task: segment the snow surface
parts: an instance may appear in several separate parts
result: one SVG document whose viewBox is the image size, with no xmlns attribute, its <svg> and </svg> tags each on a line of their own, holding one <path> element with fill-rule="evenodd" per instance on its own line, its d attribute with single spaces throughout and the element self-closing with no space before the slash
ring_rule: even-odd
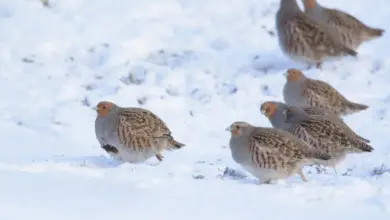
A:
<svg viewBox="0 0 390 220">
<path fill-rule="evenodd" d="M 311 167 L 305 170 L 309 182 L 303 184 L 297 176 L 268 185 L 257 185 L 255 177 L 238 177 L 245 172 L 232 159 L 227 146 L 230 134 L 223 130 L 235 120 L 244 120 L 260 126 L 271 126 L 266 118 L 259 113 L 260 103 L 269 100 L 282 100 L 282 87 L 285 81 L 283 74 L 287 68 L 302 67 L 283 56 L 276 42 L 274 18 L 278 5 L 278 0 L 110 0 L 50 0 L 51 8 L 42 7 L 39 0 L 0 0 L 0 124 L 0 151 L 0 220 L 21 220 L 152 219 L 219 219 L 223 220 L 286 219 L 389 219 L 390 215 L 390 153 L 389 138 L 390 66 L 389 37 L 387 33 L 380 39 L 364 44 L 359 50 L 359 59 L 348 58 L 324 64 L 323 71 L 314 69 L 304 72 L 311 77 L 326 80 L 352 100 L 370 105 L 369 110 L 345 118 L 346 122 L 362 136 L 370 139 L 375 149 L 374 153 L 349 156 L 337 169 L 338 175 L 332 170 L 318 174 Z M 140 165 L 125 164 L 118 166 L 99 146 L 94 134 L 94 121 L 97 114 L 90 109 L 100 100 L 111 100 L 122 106 L 140 106 L 156 112 L 170 127 L 175 138 L 187 145 L 183 150 L 164 153 L 165 161 L 161 164 L 154 158 Z M 384 28 L 390 27 L 390 5 L 387 0 L 368 1 L 360 0 L 321 0 L 322 5 L 344 9 L 373 26 Z"/>
</svg>

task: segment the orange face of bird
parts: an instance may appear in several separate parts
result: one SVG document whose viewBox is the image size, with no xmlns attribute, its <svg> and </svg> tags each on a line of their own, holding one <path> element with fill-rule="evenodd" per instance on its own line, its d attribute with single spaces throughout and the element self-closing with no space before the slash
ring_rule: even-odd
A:
<svg viewBox="0 0 390 220">
<path fill-rule="evenodd" d="M 287 70 L 286 74 L 285 74 L 287 78 L 287 81 L 290 82 L 294 82 L 301 78 L 303 75 L 303 74 L 300 70 L 294 69 L 290 69 L 288 70 Z"/>
<path fill-rule="evenodd" d="M 104 101 L 100 102 L 99 102 L 96 107 L 92 108 L 97 111 L 98 115 L 102 117 L 106 116 L 111 109 L 112 108 L 112 104 L 111 102 Z"/>
<path fill-rule="evenodd" d="M 305 8 L 310 9 L 314 8 L 316 4 L 316 0 L 303 0 L 304 6 Z"/>
<path fill-rule="evenodd" d="M 261 106 L 261 110 L 262 114 L 266 116 L 268 118 L 272 118 L 274 115 L 277 109 L 277 108 L 276 104 L 269 102 L 264 102 Z"/>
<path fill-rule="evenodd" d="M 238 125 L 234 125 L 234 124 L 232 125 L 225 130 L 230 131 L 232 136 L 239 136 L 240 134 L 240 127 Z"/>
</svg>

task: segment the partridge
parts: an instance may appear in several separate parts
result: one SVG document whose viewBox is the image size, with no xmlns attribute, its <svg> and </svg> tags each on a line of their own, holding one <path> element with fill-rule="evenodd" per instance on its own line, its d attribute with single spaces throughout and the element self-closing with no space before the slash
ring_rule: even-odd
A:
<svg viewBox="0 0 390 220">
<path fill-rule="evenodd" d="M 282 130 L 271 128 L 255 127 L 248 123 L 244 122 L 235 122 L 226 129 L 231 132 L 230 145 L 231 154 L 234 161 L 239 164 L 250 173 L 254 176 L 259 179 L 259 183 L 270 183 L 271 180 L 275 180 L 287 177 L 298 173 L 303 181 L 306 182 L 306 179 L 302 173 L 301 168 L 306 165 L 310 165 L 319 161 L 325 161 L 331 158 L 329 155 L 321 151 L 314 149 L 289 133 Z"/>
<path fill-rule="evenodd" d="M 363 43 L 374 39 L 379 37 L 383 35 L 384 30 L 370 27 L 366 25 L 353 16 L 347 13 L 337 9 L 332 9 L 321 6 L 316 0 L 302 0 L 305 8 L 305 13 L 312 19 L 318 23 L 330 29 L 335 32 L 339 40 L 347 47 L 355 50 Z"/>
<path fill-rule="evenodd" d="M 279 43 L 281 49 L 285 55 L 296 61 L 306 63 L 310 66 L 314 64 L 320 69 L 322 62 L 329 58 L 349 55 L 354 56 L 358 55 L 355 51 L 342 44 L 333 32 L 328 30 L 316 22 L 303 12 L 299 7 L 296 0 L 280 0 L 280 7 L 276 15 L 276 26 Z"/>
<path fill-rule="evenodd" d="M 286 74 L 287 81 L 284 86 L 283 93 L 285 103 L 292 106 L 305 107 L 320 107 L 326 109 L 335 115 L 340 116 L 344 116 L 359 112 L 368 108 L 368 106 L 366 105 L 355 103 L 350 101 L 341 94 L 334 88 L 327 83 L 323 81 L 311 79 L 306 77 L 302 72 L 296 69 L 289 69 Z"/>
<path fill-rule="evenodd" d="M 267 101 L 262 104 L 260 109 L 263 115 L 267 117 L 273 127 L 279 129 L 287 131 L 294 125 L 285 122 L 286 118 L 285 114 L 283 113 L 285 109 L 292 108 L 297 108 L 299 107 L 290 106 L 285 104 L 281 102 L 271 101 Z M 340 118 L 334 115 L 327 110 L 323 108 L 315 107 L 307 107 L 302 109 L 305 113 L 311 116 L 322 116 L 343 128 L 345 132 L 346 132 L 353 137 L 370 144 L 370 141 L 362 137 L 357 134 Z"/>
<path fill-rule="evenodd" d="M 95 121 L 95 133 L 101 147 L 109 154 L 116 159 L 130 163 L 141 163 L 154 156 L 160 161 L 164 160 L 161 154 L 162 150 L 173 150 L 182 148 L 185 145 L 176 141 L 172 136 L 170 131 L 166 124 L 157 116 L 148 110 L 140 108 L 124 108 L 108 101 L 100 101 L 94 109 L 97 111 L 97 117 Z"/>
<path fill-rule="evenodd" d="M 331 159 L 325 162 L 326 163 L 318 162 L 322 165 L 335 168 L 337 164 L 344 160 L 347 154 L 351 153 L 372 152 L 373 148 L 367 143 L 353 135 L 342 126 L 323 116 L 311 116 L 307 114 L 300 108 L 295 107 L 285 109 L 284 112 L 286 118 L 285 122 L 291 125 L 289 132 L 298 138 L 316 149 L 324 151 L 331 156 Z"/>
</svg>

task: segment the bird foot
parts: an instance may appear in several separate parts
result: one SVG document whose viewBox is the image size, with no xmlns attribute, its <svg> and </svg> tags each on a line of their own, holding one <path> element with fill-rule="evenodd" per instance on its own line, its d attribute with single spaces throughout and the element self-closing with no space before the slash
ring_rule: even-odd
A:
<svg viewBox="0 0 390 220">
<path fill-rule="evenodd" d="M 163 161 L 163 157 L 164 158 L 161 154 L 156 154 L 156 157 L 160 162 Z"/>
<path fill-rule="evenodd" d="M 301 169 L 300 171 L 299 169 L 298 173 L 301 178 L 303 182 L 307 182 L 307 180 L 304 175 Z"/>
</svg>

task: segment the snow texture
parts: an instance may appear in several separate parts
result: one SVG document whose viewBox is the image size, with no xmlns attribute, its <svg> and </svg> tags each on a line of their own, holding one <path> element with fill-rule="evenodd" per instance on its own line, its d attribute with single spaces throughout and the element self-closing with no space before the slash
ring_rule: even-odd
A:
<svg viewBox="0 0 390 220">
<path fill-rule="evenodd" d="M 50 7 L 44 7 L 39 0 L 0 0 L 0 7 L 0 140 L 0 220 L 86 220 L 129 219 L 244 220 L 267 219 L 279 220 L 326 219 L 390 219 L 390 146 L 389 139 L 390 69 L 389 34 L 360 46 L 358 59 L 346 58 L 324 64 L 322 71 L 315 69 L 304 71 L 308 76 L 327 81 L 351 100 L 370 105 L 368 110 L 345 118 L 346 122 L 360 135 L 371 140 L 375 152 L 350 156 L 337 169 L 338 175 L 331 169 L 319 172 L 309 167 L 304 170 L 309 181 L 305 184 L 296 176 L 267 185 L 261 185 L 232 160 L 228 146 L 230 134 L 224 129 L 236 120 L 247 121 L 259 126 L 272 126 L 259 110 L 261 103 L 268 100 L 282 100 L 282 87 L 285 81 L 283 74 L 287 68 L 302 68 L 302 65 L 292 62 L 280 52 L 275 34 L 275 14 L 279 4 L 278 0 L 93 0 L 49 0 Z M 176 139 L 186 144 L 185 148 L 172 152 L 164 152 L 165 160 L 160 164 L 154 157 L 143 164 L 117 164 L 99 146 L 94 133 L 94 121 L 97 113 L 90 109 L 101 100 L 110 100 L 122 106 L 139 106 L 155 112 L 167 123 Z M 387 29 L 390 25 L 390 5 L 388 0 L 367 1 L 359 0 L 321 0 L 322 5 L 346 10 L 371 26 Z"/>
</svg>

